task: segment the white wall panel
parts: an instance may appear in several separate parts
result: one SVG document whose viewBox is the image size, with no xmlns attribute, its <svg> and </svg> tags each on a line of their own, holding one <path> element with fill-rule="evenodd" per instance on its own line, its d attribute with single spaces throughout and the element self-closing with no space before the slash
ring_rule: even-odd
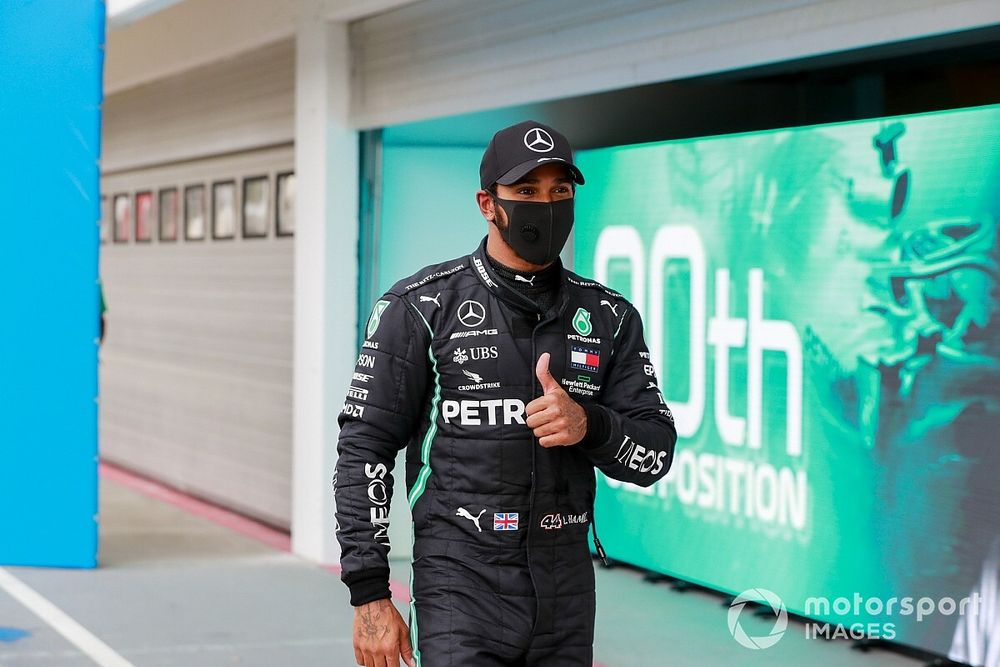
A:
<svg viewBox="0 0 1000 667">
<path fill-rule="evenodd" d="M 145 166 L 291 142 L 294 137 L 294 88 L 295 58 L 294 41 L 287 39 L 230 60 L 223 61 L 111 95 L 105 99 L 103 112 L 102 173 L 113 173 Z"/>
<path fill-rule="evenodd" d="M 104 75 L 104 90 L 107 95 L 255 50 L 264 45 L 292 37 L 294 33 L 294 0 L 183 0 L 127 25 L 117 27 L 113 22 L 107 35 Z"/>
<path fill-rule="evenodd" d="M 616 2 L 593 0 L 427 0 L 355 22 L 351 27 L 355 72 L 351 122 L 358 127 L 373 127 L 696 76 L 980 27 L 1000 23 L 1000 4 L 994 0 L 775 0 L 621 0 Z"/>
<path fill-rule="evenodd" d="M 154 237 L 150 243 L 109 243 L 102 246 L 101 271 L 107 304 L 107 335 L 101 351 L 100 442 L 102 457 L 279 526 L 289 526 L 291 515 L 293 304 L 294 238 L 274 236 L 274 174 L 294 169 L 294 148 L 286 146 L 103 176 L 102 194 L 174 187 L 203 183 L 209 193 L 214 180 L 237 180 L 237 211 L 242 206 L 242 178 L 269 174 L 271 181 L 270 232 L 261 238 L 213 240 L 208 232 L 206 240 L 165 242 Z"/>
<path fill-rule="evenodd" d="M 323 3 L 316 0 L 302 0 L 297 45 L 296 132 L 296 173 L 300 175 L 297 187 L 299 225 L 296 232 L 295 295 L 295 356 L 294 471 L 292 549 L 298 554 L 323 563 L 338 563 L 340 552 L 335 533 L 335 508 L 332 485 L 336 462 L 337 421 L 357 357 L 357 339 L 359 145 L 359 135 L 349 127 L 347 93 L 351 76 L 347 25 L 322 21 Z"/>
</svg>

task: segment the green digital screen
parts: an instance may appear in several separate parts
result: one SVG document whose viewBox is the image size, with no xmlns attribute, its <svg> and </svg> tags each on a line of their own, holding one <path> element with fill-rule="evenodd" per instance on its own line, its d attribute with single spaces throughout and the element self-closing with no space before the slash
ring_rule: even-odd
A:
<svg viewBox="0 0 1000 667">
<path fill-rule="evenodd" d="M 588 181 L 578 192 L 574 248 L 575 270 L 624 293 L 642 313 L 646 337 L 662 391 L 675 416 L 680 439 L 669 476 L 647 490 L 600 477 L 595 518 L 610 557 L 736 594 L 757 587 L 775 592 L 791 612 L 844 624 L 873 623 L 871 635 L 963 658 L 977 641 L 1000 641 L 1000 613 L 976 618 L 980 635 L 971 632 L 956 613 L 902 614 L 866 602 L 904 597 L 960 600 L 1000 572 L 996 544 L 1000 536 L 1000 320 L 998 316 L 997 219 L 1000 214 L 1000 107 L 985 108 L 703 139 L 581 151 L 577 161 Z M 816 598 L 864 600 L 845 614 L 825 609 Z M 733 641 L 725 623 L 720 623 L 720 641 Z"/>
</svg>

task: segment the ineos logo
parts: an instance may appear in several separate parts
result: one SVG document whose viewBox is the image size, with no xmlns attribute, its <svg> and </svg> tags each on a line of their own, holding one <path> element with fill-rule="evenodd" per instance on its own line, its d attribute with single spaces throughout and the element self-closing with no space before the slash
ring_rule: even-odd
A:
<svg viewBox="0 0 1000 667">
<path fill-rule="evenodd" d="M 458 313 L 458 317 L 462 324 L 469 328 L 481 325 L 485 319 L 486 314 L 484 306 L 476 300 L 466 300 L 459 306 Z"/>
<path fill-rule="evenodd" d="M 551 151 L 554 147 L 554 142 L 550 134 L 545 130 L 536 127 L 528 131 L 524 136 L 523 140 L 526 147 L 533 152 L 543 153 Z"/>
<path fill-rule="evenodd" d="M 367 489 L 367 495 L 371 504 L 369 508 L 370 522 L 375 530 L 373 538 L 378 544 L 389 545 L 388 530 L 389 510 L 387 506 L 389 499 L 389 490 L 384 480 L 388 472 L 387 465 L 380 463 L 376 464 L 366 463 L 364 467 L 365 476 L 370 480 Z"/>
</svg>

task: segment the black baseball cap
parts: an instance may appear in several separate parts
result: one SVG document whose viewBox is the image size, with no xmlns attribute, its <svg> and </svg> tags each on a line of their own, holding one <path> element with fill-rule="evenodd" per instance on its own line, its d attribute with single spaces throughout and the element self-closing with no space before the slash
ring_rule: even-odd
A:
<svg viewBox="0 0 1000 667">
<path fill-rule="evenodd" d="M 506 128 L 496 133 L 487 147 L 482 159 L 480 168 L 481 186 L 485 190 L 495 183 L 506 185 L 513 184 L 533 169 L 549 162 L 562 162 L 567 166 L 575 183 L 584 185 L 584 177 L 580 171 L 573 163 L 572 149 L 566 137 L 553 128 L 535 121 L 528 120 Z"/>
</svg>

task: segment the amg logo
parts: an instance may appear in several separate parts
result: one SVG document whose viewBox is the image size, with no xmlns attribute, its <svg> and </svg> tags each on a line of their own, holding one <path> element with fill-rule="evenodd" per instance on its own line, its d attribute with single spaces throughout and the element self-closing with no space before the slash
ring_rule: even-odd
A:
<svg viewBox="0 0 1000 667">
<path fill-rule="evenodd" d="M 518 399 L 493 399 L 484 401 L 468 400 L 446 400 L 442 402 L 441 416 L 448 425 L 457 417 L 457 422 L 462 425 L 478 426 L 483 424 L 494 425 L 501 423 L 508 425 L 516 423 L 524 425 L 525 403 Z"/>
<path fill-rule="evenodd" d="M 497 335 L 498 330 L 494 328 L 491 329 L 462 331 L 455 332 L 450 335 L 450 339 L 484 335 L 486 336 L 493 335 Z"/>
</svg>

